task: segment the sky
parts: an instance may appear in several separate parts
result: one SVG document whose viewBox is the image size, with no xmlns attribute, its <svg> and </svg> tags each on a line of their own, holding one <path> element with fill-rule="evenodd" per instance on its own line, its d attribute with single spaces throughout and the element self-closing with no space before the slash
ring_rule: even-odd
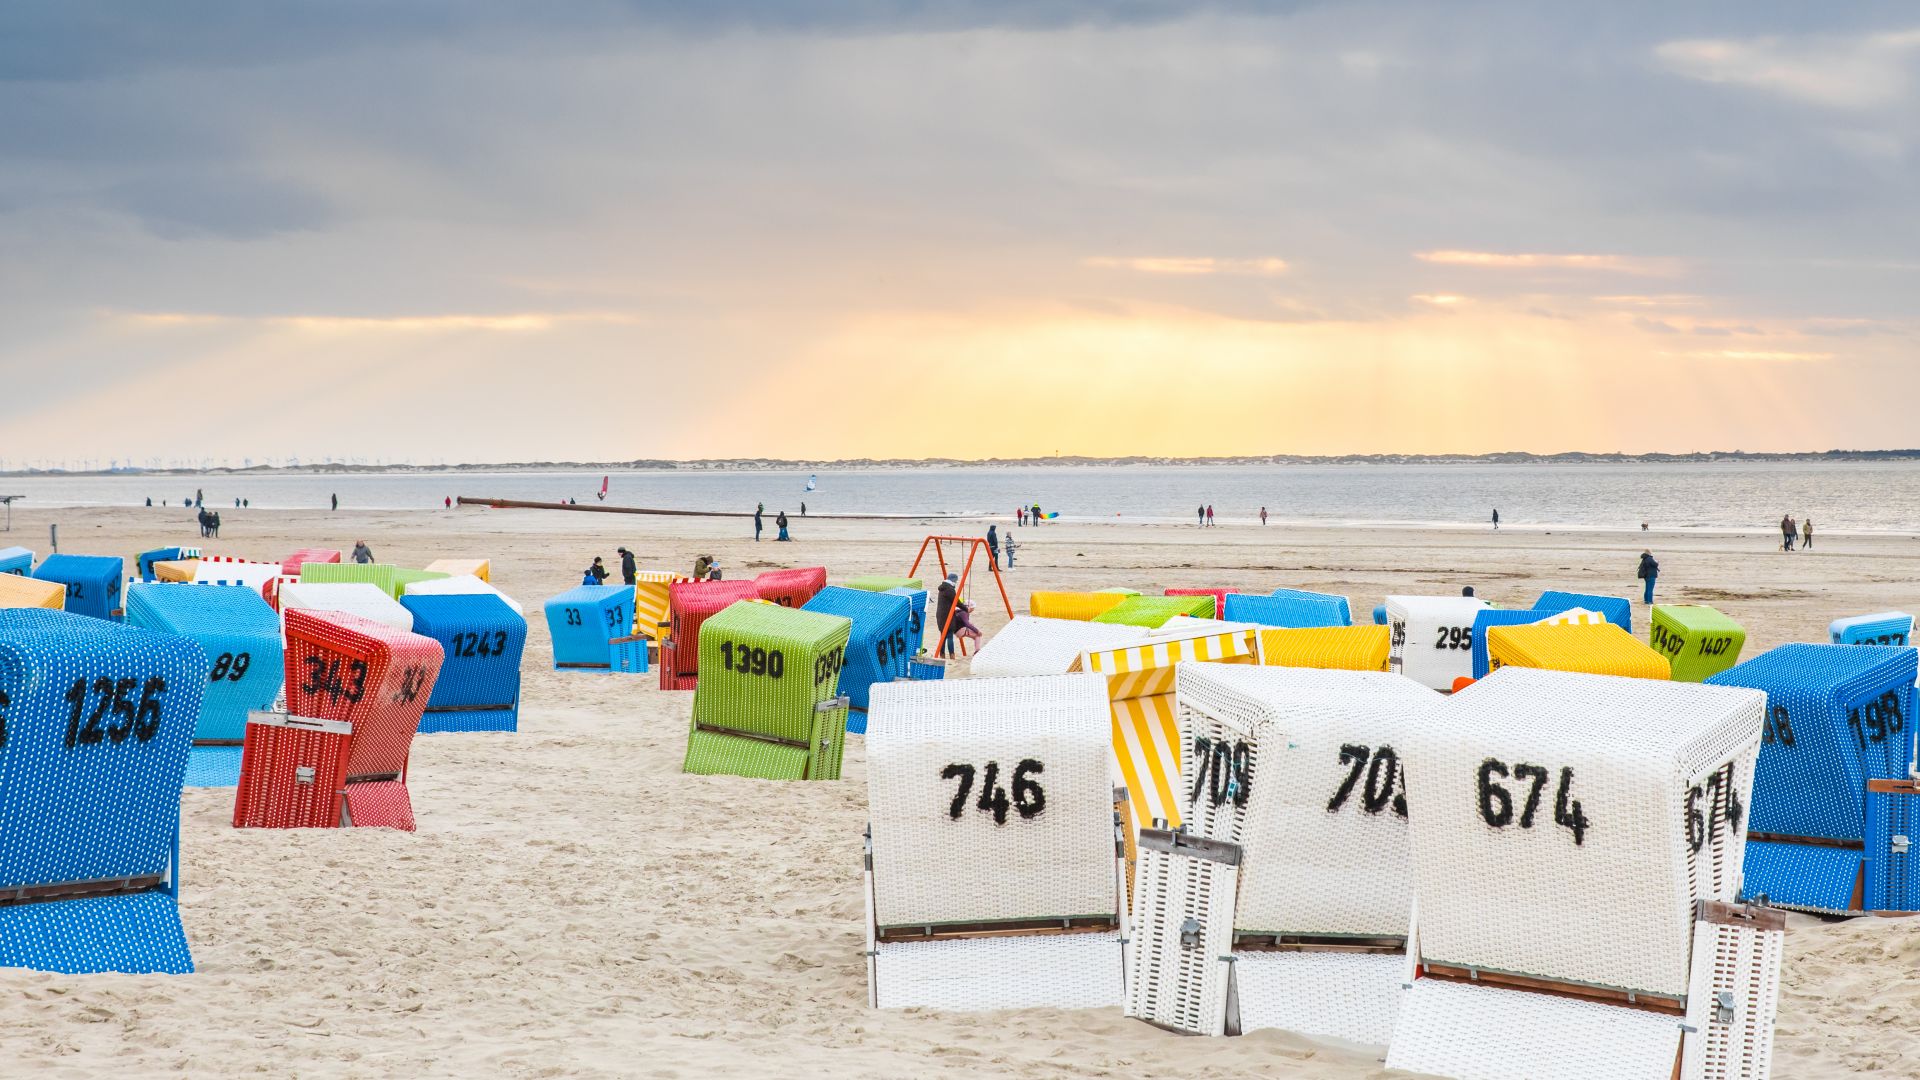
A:
<svg viewBox="0 0 1920 1080">
<path fill-rule="evenodd" d="M 1049 0 L 588 0 L 539 6 L 501 0 L 183 0 L 173 3 L 13 0 L 0 9 L 0 465 L 352 460 L 428 463 L 768 456 L 785 458 L 1769 450 L 1920 447 L 1920 9 L 1909 3 L 1703 2 L 1221 2 Z"/>
</svg>

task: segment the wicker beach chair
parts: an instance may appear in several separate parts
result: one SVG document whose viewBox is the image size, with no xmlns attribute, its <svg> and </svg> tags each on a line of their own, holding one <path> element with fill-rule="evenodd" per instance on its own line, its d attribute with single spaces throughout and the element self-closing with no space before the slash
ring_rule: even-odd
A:
<svg viewBox="0 0 1920 1080">
<path fill-rule="evenodd" d="M 490 582 L 491 564 L 490 559 L 478 558 L 447 558 L 430 561 L 423 570 L 444 574 L 449 577 L 472 576 L 484 582 Z"/>
<path fill-rule="evenodd" d="M 755 576 L 753 582 L 760 598 L 785 607 L 800 608 L 826 585 L 827 573 L 825 567 L 768 570 Z"/>
<path fill-rule="evenodd" d="M 283 617 L 295 610 L 343 612 L 383 623 L 407 632 L 413 628 L 413 616 L 409 611 L 376 585 L 360 582 L 317 583 L 281 579 L 275 592 L 275 601 Z"/>
<path fill-rule="evenodd" d="M 234 827 L 284 828 L 365 826 L 415 830 L 415 819 L 406 785 L 410 748 L 441 667 L 444 653 L 437 641 L 380 622 L 337 611 L 285 611 L 287 713 L 253 713 L 248 723 L 233 819 Z"/>
<path fill-rule="evenodd" d="M 837 690 L 854 623 L 849 618 L 766 603 L 737 602 L 702 620 L 698 633 L 700 663 L 683 772 L 698 774 L 723 774 L 786 780 L 832 780 L 840 778 L 848 702 Z"/>
<path fill-rule="evenodd" d="M 1670 664 L 1666 656 L 1646 645 L 1615 624 L 1606 622 L 1595 624 L 1545 624 L 1493 626 L 1487 632 L 1490 669 L 1515 666 L 1665 680 L 1670 678 Z"/>
<path fill-rule="evenodd" d="M 701 659 L 699 645 L 700 626 L 706 619 L 733 604 L 758 599 L 757 589 L 750 580 L 719 580 L 675 582 L 669 586 L 670 612 L 667 638 L 661 643 L 660 685 L 663 690 L 690 690 L 695 688 Z"/>
<path fill-rule="evenodd" d="M 396 600 L 405 595 L 407 588 L 414 584 L 449 579 L 452 575 L 438 571 L 394 567 L 393 572 L 393 595 Z"/>
<path fill-rule="evenodd" d="M 1747 896 L 1765 895 L 1776 905 L 1826 913 L 1920 909 L 1920 864 L 1908 850 L 1920 803 L 1910 771 L 1913 756 L 1916 654 L 1911 647 L 1786 644 L 1706 679 L 1709 685 L 1764 690 L 1768 707 L 1749 821 L 1746 874 Z"/>
<path fill-rule="evenodd" d="M 155 573 L 154 567 L 157 562 L 180 560 L 181 556 L 181 549 L 175 546 L 155 549 L 140 553 L 136 559 L 136 570 L 139 580 L 149 582 L 158 580 Z"/>
<path fill-rule="evenodd" d="M 1534 609 L 1504 609 L 1487 607 L 1480 610 L 1474 615 L 1471 646 L 1472 658 L 1471 678 L 1476 679 L 1485 677 L 1491 670 L 1487 636 L 1489 630 L 1496 626 L 1528 625 L 1541 622 L 1560 613 L 1541 611 Z"/>
<path fill-rule="evenodd" d="M 1737 663 L 1746 639 L 1745 630 L 1735 621 L 1713 608 L 1706 606 L 1656 605 L 1651 610 L 1649 644 L 1669 659 L 1672 678 L 1677 681 L 1701 682 Z"/>
<path fill-rule="evenodd" d="M 194 583 L 200 560 L 196 558 L 160 561 L 153 564 L 153 580 L 157 583 Z"/>
<path fill-rule="evenodd" d="M 67 613 L 117 621 L 122 617 L 122 600 L 123 562 L 119 557 L 52 554 L 35 567 L 32 575 L 35 579 L 59 583 L 66 591 L 64 609 Z"/>
<path fill-rule="evenodd" d="M 202 559 L 194 564 L 193 583 L 205 585 L 240 586 L 260 596 L 267 583 L 283 576 L 280 564 L 251 562 L 238 560 L 212 560 Z"/>
<path fill-rule="evenodd" d="M 1144 639 L 1150 631 L 1142 627 L 1094 623 L 1087 621 L 1017 616 L 982 645 L 972 658 L 970 671 L 974 677 L 1002 677 L 1067 673 L 1084 652 L 1116 647 Z"/>
<path fill-rule="evenodd" d="M 1089 674 L 886 684 L 873 689 L 874 725 L 868 738 L 867 941 L 870 1005 L 881 1008 L 1003 1009 L 1108 1007 L 1121 1004 L 1124 991 L 1124 892 L 1117 842 L 1104 679 Z"/>
<path fill-rule="evenodd" d="M 57 610 L 63 610 L 67 595 L 67 587 L 61 583 L 8 573 L 0 576 L 0 609 L 31 608 Z"/>
<path fill-rule="evenodd" d="M 1412 873 L 1403 759 L 1396 748 L 1406 728 L 1441 723 L 1440 698 L 1408 680 L 1380 671 L 1326 671 L 1195 663 L 1182 665 L 1175 681 L 1186 831 L 1197 836 L 1241 845 L 1239 889 L 1232 925 L 1236 1008 L 1226 1011 L 1227 1032 L 1273 1027 L 1385 1047 L 1391 1037 L 1406 969 L 1405 951 L 1412 918 Z"/>
<path fill-rule="evenodd" d="M 910 608 L 907 626 L 908 655 L 899 659 L 902 669 L 901 674 L 907 677 L 927 677 L 915 673 L 917 663 L 939 659 L 928 656 L 925 645 L 927 594 L 924 589 L 899 587 L 885 591 L 888 595 L 904 596 L 909 602 Z M 943 671 L 944 659 L 940 663 Z"/>
<path fill-rule="evenodd" d="M 1281 588 L 1271 591 L 1270 596 L 1310 600 L 1323 600 L 1335 603 L 1340 611 L 1340 621 L 1337 625 L 1348 626 L 1353 624 L 1349 598 L 1343 595 L 1296 589 Z"/>
<path fill-rule="evenodd" d="M 1443 702 L 1439 724 L 1405 726 L 1400 733 L 1413 853 L 1417 964 L 1385 1061 L 1389 1068 L 1452 1077 L 1544 1080 L 1764 1078 L 1770 1053 L 1784 932 L 1783 913 L 1738 906 L 1754 761 L 1760 744 L 1764 694 L 1732 688 L 1508 667 Z"/>
<path fill-rule="evenodd" d="M 35 560 L 35 554 L 32 550 L 18 546 L 0 547 L 0 575 L 30 576 Z"/>
<path fill-rule="evenodd" d="M 516 613 L 524 615 L 524 610 L 521 604 L 486 581 L 471 575 L 457 575 L 449 577 L 412 582 L 406 585 L 401 599 L 403 603 L 407 596 L 487 595 L 498 599 Z"/>
<path fill-rule="evenodd" d="M 286 557 L 281 564 L 283 574 L 298 577 L 304 564 L 337 564 L 342 562 L 343 556 L 342 552 L 336 549 L 316 548 L 303 548 L 295 551 Z"/>
<path fill-rule="evenodd" d="M 1211 597 L 1214 602 L 1211 612 L 1204 616 L 1217 619 L 1225 619 L 1226 598 L 1230 591 L 1224 588 L 1165 588 L 1162 595 L 1169 597 L 1181 597 L 1204 596 Z M 1249 619 L 1241 621 L 1255 621 Z"/>
<path fill-rule="evenodd" d="M 184 638 L 44 609 L 0 610 L 0 710 L 5 738 L 0 744 L 0 954 L 0 965 L 64 973 L 189 973 L 194 967 L 177 908 L 180 788 L 205 683 L 206 662 L 199 646 Z"/>
<path fill-rule="evenodd" d="M 1474 621 L 1487 604 L 1477 599 L 1464 597 L 1388 596 L 1384 608 L 1393 635 L 1389 669 L 1433 690 L 1449 691 L 1457 679 L 1473 675 Z"/>
<path fill-rule="evenodd" d="M 1142 626 L 1150 628 L 1160 628 L 1170 619 L 1178 616 L 1211 619 L 1215 617 L 1214 598 L 1210 595 L 1152 597 L 1144 596 L 1128 597 L 1108 610 L 1094 617 L 1092 622 Z"/>
<path fill-rule="evenodd" d="M 395 574 L 398 568 L 390 564 L 341 562 L 337 563 L 319 563 L 309 562 L 301 565 L 299 572 L 301 582 L 326 584 L 339 583 L 360 583 L 371 584 L 396 599 L 400 593 Z"/>
<path fill-rule="evenodd" d="M 581 585 L 546 601 L 544 611 L 552 646 L 553 662 L 556 669 L 593 672 L 611 672 L 611 641 L 629 635 L 634 589 L 623 585 Z"/>
<path fill-rule="evenodd" d="M 1313 628 L 1264 628 L 1259 631 L 1260 663 L 1270 666 L 1388 672 L 1391 647 L 1391 630 L 1377 625 L 1358 626 L 1344 625 Z"/>
<path fill-rule="evenodd" d="M 1532 606 L 1536 610 L 1555 612 L 1576 608 L 1599 612 L 1610 622 L 1628 632 L 1632 632 L 1631 617 L 1632 607 L 1631 600 L 1624 598 L 1550 590 L 1542 593 Z"/>
<path fill-rule="evenodd" d="M 245 588 L 203 587 L 181 584 L 147 583 L 128 587 L 126 624 L 190 639 L 199 645 L 205 658 L 201 675 L 204 690 L 184 782 L 193 787 L 234 787 L 238 782 L 241 753 L 249 712 L 270 707 L 281 689 L 285 667 L 279 615 L 257 593 Z"/>
<path fill-rule="evenodd" d="M 1199 1035 L 1224 1035 L 1232 984 L 1232 931 L 1241 851 L 1237 844 L 1190 835 L 1182 831 L 1151 828 L 1140 830 L 1137 839 L 1138 860 L 1133 873 L 1133 924 L 1127 946 L 1127 987 L 1124 1014 L 1173 1031 Z"/>
<path fill-rule="evenodd" d="M 840 587 L 871 592 L 885 592 L 901 588 L 921 590 L 925 588 L 921 579 L 917 578 L 882 575 L 863 575 L 840 581 Z"/>
<path fill-rule="evenodd" d="M 1034 617 L 1082 621 L 1088 621 L 1110 610 L 1127 599 L 1139 594 L 1115 590 L 1096 592 L 1068 592 L 1038 591 L 1030 593 L 1028 613 Z"/>
<path fill-rule="evenodd" d="M 415 633 L 440 643 L 444 659 L 418 726 L 419 733 L 516 731 L 521 685 L 521 661 L 528 630 L 526 619 L 497 595 L 477 594 L 408 594 L 399 601 L 413 616 Z"/>
<path fill-rule="evenodd" d="M 1831 644 L 1858 645 L 1902 646 L 1911 644 L 1914 619 L 1912 615 L 1902 612 L 1891 611 L 1838 619 L 1829 625 L 1829 636 Z"/>
<path fill-rule="evenodd" d="M 690 577 L 665 571 L 637 571 L 634 606 L 635 616 L 632 633 L 657 644 L 668 636 L 671 609 L 670 590 L 674 583 L 691 581 Z"/>
<path fill-rule="evenodd" d="M 802 609 L 851 619 L 852 627 L 838 691 L 849 699 L 851 709 L 845 726 L 848 733 L 865 734 L 868 726 L 867 710 L 872 686 L 906 676 L 908 664 L 920 645 L 910 634 L 912 607 L 909 597 L 889 592 L 871 592 L 828 585 L 807 602 Z"/>
<path fill-rule="evenodd" d="M 1351 622 L 1344 609 L 1344 601 L 1338 602 L 1331 598 L 1291 596 L 1268 596 L 1235 593 L 1224 596 L 1224 616 L 1226 620 L 1285 628 L 1314 628 L 1346 626 Z"/>
</svg>

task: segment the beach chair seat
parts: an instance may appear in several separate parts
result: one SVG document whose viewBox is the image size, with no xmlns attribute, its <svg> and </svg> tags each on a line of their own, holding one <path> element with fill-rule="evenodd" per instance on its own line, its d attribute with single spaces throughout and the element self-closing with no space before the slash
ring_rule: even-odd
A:
<svg viewBox="0 0 1920 1080">
<path fill-rule="evenodd" d="M 206 683 L 206 661 L 200 646 L 185 638 L 49 609 L 0 610 L 0 828 L 0 965 L 58 972 L 190 973 L 194 966 L 177 908 L 180 787 Z"/>
<path fill-rule="evenodd" d="M 1229 590 L 1222 588 L 1199 588 L 1171 587 L 1163 590 L 1163 596 L 1172 597 L 1183 597 L 1204 596 L 1211 597 L 1214 602 L 1211 612 L 1201 617 L 1225 619 L 1224 611 Z M 1249 618 L 1241 621 L 1254 621 Z"/>
<path fill-rule="evenodd" d="M 1548 612 L 1558 612 L 1576 608 L 1598 612 L 1609 622 L 1628 632 L 1632 632 L 1632 602 L 1626 598 L 1550 590 L 1542 593 L 1533 605 L 1533 609 Z"/>
<path fill-rule="evenodd" d="M 457 575 L 448 577 L 410 582 L 405 586 L 401 600 L 409 596 L 485 595 L 498 599 L 516 613 L 524 615 L 524 609 L 520 603 L 486 581 L 471 575 Z"/>
<path fill-rule="evenodd" d="M 872 592 L 885 592 L 896 589 L 924 590 L 922 579 L 884 575 L 862 575 L 840 581 L 839 587 Z"/>
<path fill-rule="evenodd" d="M 428 572 L 443 574 L 449 577 L 471 576 L 490 584 L 491 560 L 483 558 L 444 558 L 431 561 L 423 569 Z"/>
<path fill-rule="evenodd" d="M 1150 631 L 1143 627 L 1094 623 L 1089 621 L 1016 616 L 985 642 L 971 659 L 971 672 L 974 677 L 1000 677 L 1067 673 L 1082 653 L 1117 646 L 1144 639 Z"/>
<path fill-rule="evenodd" d="M 303 566 L 310 563 L 317 564 L 340 564 L 343 560 L 343 554 L 340 550 L 323 548 L 301 548 L 288 555 L 281 564 L 283 574 L 298 577 Z"/>
<path fill-rule="evenodd" d="M 0 575 L 0 609 L 30 609 L 63 610 L 67 597 L 67 586 L 63 583 L 14 574 Z"/>
<path fill-rule="evenodd" d="M 905 676 L 908 663 L 918 650 L 918 642 L 909 635 L 912 607 L 909 597 L 889 592 L 871 592 L 828 585 L 807 602 L 802 609 L 851 619 L 852 627 L 838 692 L 848 698 L 850 710 L 845 729 L 850 733 L 863 734 L 867 731 L 871 687 Z"/>
<path fill-rule="evenodd" d="M 345 612 L 298 610 L 285 612 L 287 714 L 255 712 L 249 719 L 233 818 L 234 827 L 388 827 L 412 832 L 416 826 L 406 782 L 410 747 L 444 660 L 441 645 L 430 638 Z"/>
<path fill-rule="evenodd" d="M 1339 611 L 1340 622 L 1335 625 L 1348 626 L 1353 625 L 1350 601 L 1348 597 L 1344 595 L 1286 588 L 1276 588 L 1269 595 L 1277 597 L 1310 600 L 1321 600 L 1335 603 Z"/>
<path fill-rule="evenodd" d="M 1663 680 L 1670 678 L 1670 664 L 1666 657 L 1610 621 L 1593 624 L 1543 624 L 1492 626 L 1487 632 L 1490 669 L 1517 666 Z"/>
<path fill-rule="evenodd" d="M 1389 1068 L 1456 1077 L 1669 1079 L 1764 1076 L 1771 1043 L 1784 921 L 1781 912 L 1737 907 L 1766 695 L 1736 688 L 1505 666 L 1441 703 L 1438 723 L 1403 726 L 1399 734 L 1413 854 L 1416 978 L 1403 1000 L 1386 1061 Z"/>
<path fill-rule="evenodd" d="M 413 614 L 376 585 L 360 582 L 316 583 L 304 580 L 292 581 L 281 578 L 274 593 L 274 601 L 283 617 L 295 610 L 341 612 L 376 621 L 404 631 L 412 630 Z"/>
<path fill-rule="evenodd" d="M 660 687 L 664 690 L 691 690 L 696 688 L 700 658 L 699 641 L 700 627 L 706 619 L 733 604 L 758 599 L 757 589 L 751 580 L 674 582 L 669 586 L 670 610 L 667 638 L 661 643 Z"/>
<path fill-rule="evenodd" d="M 35 558 L 35 552 L 22 546 L 8 546 L 0 549 L 0 575 L 31 576 Z"/>
<path fill-rule="evenodd" d="M 1474 621 L 1486 605 L 1484 601 L 1461 596 L 1387 596 L 1384 610 L 1393 634 L 1389 669 L 1433 690 L 1450 691 L 1456 679 L 1473 676 Z"/>
<path fill-rule="evenodd" d="M 1829 628 L 1830 644 L 1904 646 L 1912 643 L 1914 616 L 1903 612 L 1890 611 L 1838 619 L 1831 623 Z"/>
<path fill-rule="evenodd" d="M 1000 1009 L 1018 1007 L 1086 1008 L 1119 1006 L 1124 995 L 1124 924 L 1104 679 L 1088 674 L 883 684 L 872 691 L 873 727 L 867 741 L 869 825 L 866 858 L 869 1003 L 880 1008 Z"/>
<path fill-rule="evenodd" d="M 1737 663 L 1745 641 L 1745 630 L 1736 622 L 1710 606 L 1655 605 L 1650 612 L 1649 645 L 1669 659 L 1672 680 L 1700 683 Z"/>
<path fill-rule="evenodd" d="M 1391 652 L 1391 630 L 1384 626 L 1359 626 L 1343 625 L 1311 628 L 1264 628 L 1259 631 L 1260 663 L 1271 666 L 1366 671 L 1387 671 Z"/>
<path fill-rule="evenodd" d="M 1113 591 L 1081 592 L 1037 591 L 1030 593 L 1028 612 L 1032 617 L 1082 621 L 1088 621 L 1110 610 L 1124 601 L 1139 594 L 1114 589 Z"/>
<path fill-rule="evenodd" d="M 637 571 L 634 602 L 635 616 L 632 633 L 658 643 L 666 637 L 670 626 L 670 589 L 673 583 L 691 581 L 690 577 L 665 571 Z"/>
<path fill-rule="evenodd" d="M 1344 603 L 1328 598 L 1293 596 L 1267 596 L 1235 593 L 1225 596 L 1223 612 L 1225 620 L 1286 628 L 1307 628 L 1338 627 L 1348 625 L 1351 619 L 1344 612 Z"/>
<path fill-rule="evenodd" d="M 38 580 L 59 583 L 66 590 L 64 609 L 67 613 L 117 621 L 122 617 L 123 562 L 119 557 L 54 554 L 49 556 L 34 569 L 32 576 Z"/>
<path fill-rule="evenodd" d="M 611 671 L 610 643 L 614 638 L 628 636 L 634 592 L 632 587 L 621 585 L 581 585 L 550 599 L 544 605 L 555 669 L 594 672 Z"/>
<path fill-rule="evenodd" d="M 697 634 L 701 656 L 683 772 L 706 775 L 725 774 L 771 779 L 830 780 L 839 779 L 846 724 L 846 702 L 837 689 L 852 626 L 850 619 L 767 603 L 737 602 L 702 620 Z"/>
<path fill-rule="evenodd" d="M 1910 646 L 1785 644 L 1708 678 L 1707 685 L 1750 688 L 1766 693 L 1767 711 L 1749 823 L 1751 862 L 1746 874 L 1746 897 L 1766 896 L 1773 905 L 1827 913 L 1920 909 L 1920 868 L 1907 850 L 1916 798 L 1908 781 L 1913 751 L 1916 653 Z"/>
<path fill-rule="evenodd" d="M 408 595 L 399 601 L 413 616 L 415 633 L 440 643 L 444 659 L 418 726 L 419 733 L 497 731 L 516 732 L 521 686 L 521 661 L 528 630 L 526 619 L 497 596 L 484 594 Z"/>
<path fill-rule="evenodd" d="M 186 774 L 186 786 L 232 787 L 238 782 L 240 758 L 249 712 L 270 707 L 281 690 L 285 665 L 279 617 L 257 592 L 241 588 L 204 587 L 182 584 L 146 583 L 128 587 L 126 624 L 186 638 L 197 642 L 205 656 L 202 703 L 193 734 L 193 748 Z"/>
<path fill-rule="evenodd" d="M 157 583 L 194 583 L 200 559 L 180 559 L 155 562 L 152 568 L 153 581 Z"/>
<path fill-rule="evenodd" d="M 1141 626 L 1158 629 L 1173 617 L 1182 616 L 1212 620 L 1215 614 L 1214 599 L 1210 594 L 1193 596 L 1129 597 L 1093 618 L 1092 622 Z"/>
<path fill-rule="evenodd" d="M 800 608 L 827 583 L 827 571 L 823 566 L 811 568 L 781 569 L 762 572 L 752 579 L 760 598 L 785 607 Z"/>
</svg>

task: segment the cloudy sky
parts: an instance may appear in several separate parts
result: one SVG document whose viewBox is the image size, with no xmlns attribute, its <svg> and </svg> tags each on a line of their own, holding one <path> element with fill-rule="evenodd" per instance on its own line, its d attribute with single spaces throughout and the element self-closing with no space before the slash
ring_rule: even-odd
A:
<svg viewBox="0 0 1920 1080">
<path fill-rule="evenodd" d="M 582 0 L 578 3 L 188 0 L 171 4 L 14 0 L 0 10 L 0 460 L 199 461 L 333 456 L 433 462 L 657 457 L 1761 449 L 1920 446 L 1920 10 L 1910 4 L 1425 2 L 1097 3 L 1092 0 Z"/>
</svg>

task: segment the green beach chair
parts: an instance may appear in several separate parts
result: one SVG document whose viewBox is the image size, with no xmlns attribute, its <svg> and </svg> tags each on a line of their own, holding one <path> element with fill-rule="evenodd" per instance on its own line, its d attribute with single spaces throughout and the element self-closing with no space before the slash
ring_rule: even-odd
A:
<svg viewBox="0 0 1920 1080">
<path fill-rule="evenodd" d="M 769 779 L 828 780 L 840 778 L 848 701 L 838 695 L 839 678 L 852 628 L 851 619 L 760 602 L 737 602 L 706 619 L 699 631 L 699 680 L 694 691 L 693 714 L 683 772 L 702 775 L 725 774 Z"/>
<path fill-rule="evenodd" d="M 1214 598 L 1210 595 L 1190 596 L 1137 596 L 1127 597 L 1114 607 L 1090 620 L 1091 622 L 1141 626 L 1158 629 L 1175 616 L 1214 618 Z"/>
<path fill-rule="evenodd" d="M 394 567 L 392 572 L 393 594 L 396 600 L 401 598 L 406 592 L 406 586 L 419 582 L 450 578 L 450 574 L 438 571 Z"/>
<path fill-rule="evenodd" d="M 842 587 L 872 592 L 885 592 L 896 589 L 925 590 L 921 580 L 916 578 L 891 577 L 882 575 L 868 575 L 837 582 Z"/>
<path fill-rule="evenodd" d="M 1655 605 L 1652 609 L 1649 632 L 1650 646 L 1670 661 L 1672 681 L 1700 682 L 1733 666 L 1738 662 L 1746 637 L 1744 627 L 1711 606 Z"/>
<path fill-rule="evenodd" d="M 398 568 L 389 564 L 359 564 L 347 562 L 343 563 L 305 563 L 300 568 L 300 581 L 324 584 L 349 583 L 362 583 L 375 585 L 391 597 L 396 597 L 395 574 Z"/>
</svg>

